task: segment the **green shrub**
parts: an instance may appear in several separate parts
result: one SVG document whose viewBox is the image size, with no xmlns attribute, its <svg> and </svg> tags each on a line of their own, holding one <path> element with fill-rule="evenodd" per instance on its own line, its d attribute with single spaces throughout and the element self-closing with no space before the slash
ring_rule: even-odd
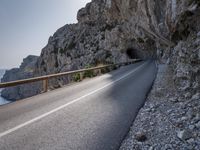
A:
<svg viewBox="0 0 200 150">
<path fill-rule="evenodd" d="M 139 38 L 137 39 L 139 43 L 144 43 L 145 41 L 141 38 Z"/>
<path fill-rule="evenodd" d="M 95 76 L 94 71 L 85 71 L 83 76 L 84 78 L 89 77 L 90 78 Z M 86 65 L 85 69 L 92 68 L 94 66 L 90 65 Z"/>
<path fill-rule="evenodd" d="M 80 81 L 80 73 L 77 73 L 72 76 L 73 81 L 78 82 Z"/>
</svg>

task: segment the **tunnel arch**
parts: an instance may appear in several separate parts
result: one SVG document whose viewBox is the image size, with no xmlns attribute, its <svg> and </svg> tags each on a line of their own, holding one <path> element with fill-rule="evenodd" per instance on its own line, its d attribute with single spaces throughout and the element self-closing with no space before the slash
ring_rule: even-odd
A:
<svg viewBox="0 0 200 150">
<path fill-rule="evenodd" d="M 126 51 L 127 56 L 131 59 L 142 59 L 143 57 L 143 56 L 142 52 L 134 48 L 127 48 Z"/>
</svg>

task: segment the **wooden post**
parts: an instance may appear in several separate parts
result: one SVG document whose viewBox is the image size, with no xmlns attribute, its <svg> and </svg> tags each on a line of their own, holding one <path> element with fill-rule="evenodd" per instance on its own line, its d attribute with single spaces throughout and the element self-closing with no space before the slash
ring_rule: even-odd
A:
<svg viewBox="0 0 200 150">
<path fill-rule="evenodd" d="M 80 81 L 84 80 L 83 79 L 83 72 L 80 72 Z"/>
<path fill-rule="evenodd" d="M 98 70 L 99 75 L 101 75 L 101 69 Z"/>
<path fill-rule="evenodd" d="M 44 93 L 48 91 L 48 79 L 44 79 L 46 80 L 43 80 L 43 91 Z"/>
</svg>

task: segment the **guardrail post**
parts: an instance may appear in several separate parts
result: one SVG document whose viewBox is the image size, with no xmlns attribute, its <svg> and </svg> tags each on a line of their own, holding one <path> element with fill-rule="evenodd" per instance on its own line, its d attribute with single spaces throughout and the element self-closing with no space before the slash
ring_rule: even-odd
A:
<svg viewBox="0 0 200 150">
<path fill-rule="evenodd" d="M 47 92 L 48 90 L 48 79 L 44 79 L 46 80 L 43 80 L 43 92 Z"/>
<path fill-rule="evenodd" d="M 101 69 L 98 70 L 99 75 L 101 75 L 102 71 L 101 73 Z"/>
<path fill-rule="evenodd" d="M 83 79 L 83 72 L 80 72 L 80 81 L 84 80 Z"/>
</svg>

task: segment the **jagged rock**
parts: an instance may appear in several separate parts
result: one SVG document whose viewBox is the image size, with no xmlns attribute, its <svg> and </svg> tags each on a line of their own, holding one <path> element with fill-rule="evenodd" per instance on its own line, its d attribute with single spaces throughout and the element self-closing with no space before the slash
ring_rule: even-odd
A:
<svg viewBox="0 0 200 150">
<path fill-rule="evenodd" d="M 197 122 L 195 126 L 198 128 L 200 128 L 200 120 L 198 123 Z"/>
<path fill-rule="evenodd" d="M 145 134 L 140 132 L 136 134 L 135 137 L 138 142 L 143 142 L 147 140 L 147 138 Z"/>
<path fill-rule="evenodd" d="M 22 64 L 21 64 L 20 68 L 16 68 L 9 70 L 6 71 L 2 79 L 1 80 L 2 82 L 6 82 L 18 80 L 23 79 L 30 78 L 34 76 L 33 72 L 34 72 L 36 61 L 37 63 L 38 56 L 33 56 L 31 55 L 29 56 L 23 60 Z M 10 100 L 17 100 L 23 98 L 24 98 L 35 95 L 35 94 L 39 93 L 38 89 L 40 89 L 40 87 L 38 83 L 33 83 L 35 84 L 29 84 L 17 86 L 16 87 L 6 88 L 2 90 L 1 95 L 3 97 Z"/>
<path fill-rule="evenodd" d="M 184 94 L 184 97 L 188 99 L 191 98 L 191 93 L 190 92 L 186 92 L 188 93 Z"/>
<path fill-rule="evenodd" d="M 178 131 L 177 134 L 178 137 L 183 140 L 187 140 L 191 138 L 192 137 L 192 133 L 187 130 L 181 130 L 183 131 Z"/>
<path fill-rule="evenodd" d="M 193 125 L 189 125 L 189 129 L 192 130 L 194 130 L 195 126 Z"/>
<path fill-rule="evenodd" d="M 200 32 L 199 33 L 198 31 L 197 36 L 200 37 Z"/>
<path fill-rule="evenodd" d="M 200 98 L 200 93 L 196 93 L 196 94 L 192 96 L 192 100 L 199 100 Z"/>
<path fill-rule="evenodd" d="M 200 113 L 197 113 L 195 119 L 200 121 Z"/>
</svg>

